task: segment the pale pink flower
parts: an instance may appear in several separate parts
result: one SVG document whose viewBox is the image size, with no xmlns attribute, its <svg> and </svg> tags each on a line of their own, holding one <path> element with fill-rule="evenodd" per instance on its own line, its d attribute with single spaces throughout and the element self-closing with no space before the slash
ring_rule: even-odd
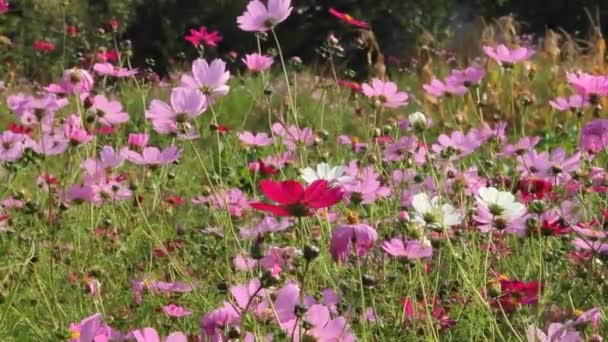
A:
<svg viewBox="0 0 608 342">
<path fill-rule="evenodd" d="M 242 59 L 243 63 L 247 66 L 248 70 L 254 72 L 259 72 L 264 71 L 270 68 L 274 61 L 272 57 L 263 55 L 256 53 L 248 54 Z"/>
<path fill-rule="evenodd" d="M 549 104 L 555 109 L 559 111 L 566 111 L 570 110 L 573 111 L 580 110 L 584 108 L 589 106 L 589 103 L 586 97 L 581 95 L 576 94 L 571 96 L 567 98 L 559 97 L 553 100 L 549 101 Z"/>
<path fill-rule="evenodd" d="M 409 97 L 407 93 L 399 91 L 396 84 L 393 82 L 387 81 L 383 81 L 375 77 L 370 84 L 366 83 L 362 83 L 362 91 L 368 98 L 379 101 L 380 105 L 389 108 L 396 108 L 406 105 Z"/>
<path fill-rule="evenodd" d="M 226 70 L 226 63 L 220 59 L 215 59 L 209 64 L 206 60 L 199 58 L 192 63 L 192 75 L 182 75 L 181 82 L 182 86 L 185 87 L 198 90 L 204 95 L 205 101 L 205 107 L 213 104 L 215 98 L 227 95 L 230 88 L 228 84 L 230 77 L 230 72 Z"/>
<path fill-rule="evenodd" d="M 182 150 L 174 146 L 169 146 L 161 150 L 156 147 L 149 146 L 144 148 L 141 153 L 127 149 L 121 150 L 121 154 L 128 160 L 137 165 L 149 165 L 153 166 L 169 164 L 178 160 L 181 156 Z"/>
<path fill-rule="evenodd" d="M 96 115 L 97 122 L 104 126 L 112 126 L 118 124 L 123 123 L 129 120 L 129 115 L 125 112 L 123 110 L 122 104 L 118 101 L 109 100 L 109 99 L 102 95 L 96 95 L 93 99 L 93 104 L 89 110 Z"/>
<path fill-rule="evenodd" d="M 82 69 L 74 68 L 72 69 L 64 70 L 62 78 L 58 84 L 51 84 L 44 89 L 50 93 L 67 94 L 77 94 L 75 95 L 87 94 L 91 91 L 94 85 L 94 80 L 88 71 Z"/>
<path fill-rule="evenodd" d="M 241 30 L 251 32 L 265 32 L 271 29 L 288 18 L 293 8 L 291 6 L 291 0 L 268 0 L 268 6 L 266 7 L 261 1 L 253 0 L 248 3 L 246 10 L 243 14 L 237 18 L 238 25 Z"/>
<path fill-rule="evenodd" d="M 129 69 L 115 66 L 110 63 L 96 63 L 93 67 L 94 71 L 101 75 L 112 76 L 118 78 L 125 78 L 134 76 L 138 73 L 138 69 Z"/>
<path fill-rule="evenodd" d="M 170 304 L 163 307 L 163 310 L 168 316 L 173 317 L 178 317 L 176 318 L 188 316 L 192 314 L 192 312 L 180 306 L 174 304 Z"/>
<path fill-rule="evenodd" d="M 237 134 L 238 139 L 245 145 L 249 146 L 260 147 L 268 146 L 273 144 L 273 139 L 266 133 L 259 133 L 255 134 L 248 131 L 244 131 Z"/>
<path fill-rule="evenodd" d="M 185 87 L 177 87 L 171 91 L 170 105 L 160 100 L 152 100 L 148 109 L 146 110 L 145 117 L 150 120 L 155 131 L 160 134 L 181 133 L 183 138 L 191 139 L 198 135 L 194 129 L 189 127 L 189 122 L 193 120 L 201 114 L 206 109 L 205 98 L 198 90 Z"/>
</svg>

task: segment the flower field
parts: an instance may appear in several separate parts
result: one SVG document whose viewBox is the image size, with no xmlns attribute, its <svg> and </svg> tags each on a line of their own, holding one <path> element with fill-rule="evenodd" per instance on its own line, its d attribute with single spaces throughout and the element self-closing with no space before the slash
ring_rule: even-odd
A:
<svg viewBox="0 0 608 342">
<path fill-rule="evenodd" d="M 566 61 L 532 40 L 483 44 L 483 55 L 458 68 L 449 57 L 419 60 L 419 68 L 390 66 L 365 80 L 345 77 L 334 63 L 341 43 L 333 36 L 326 45 L 327 67 L 309 67 L 294 56 L 284 56 L 277 31 L 294 13 L 291 0 L 251 1 L 233 23 L 250 34 L 258 49 L 231 61 L 209 56 L 223 39 L 220 32 L 200 26 L 183 37 L 201 54 L 181 71 L 159 79 L 131 66 L 129 56 L 118 49 L 87 64 L 70 66 L 52 83 L 0 81 L 0 206 L 0 341 L 250 341 L 547 341 L 601 341 L 608 329 L 603 313 L 608 303 L 608 118 L 608 68 L 603 51 L 599 60 L 589 51 Z M 368 30 L 369 24 L 333 8 L 336 25 Z M 41 39 L 32 48 L 42 54 L 52 52 L 56 46 Z M 11 15 L 9 2 L 0 0 L 0 15 Z"/>
</svg>

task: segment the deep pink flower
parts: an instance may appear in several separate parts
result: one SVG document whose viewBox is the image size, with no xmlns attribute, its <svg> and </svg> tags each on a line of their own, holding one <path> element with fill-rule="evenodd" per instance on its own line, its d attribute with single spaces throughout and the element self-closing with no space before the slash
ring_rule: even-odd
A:
<svg viewBox="0 0 608 342">
<path fill-rule="evenodd" d="M 160 100 L 152 100 L 148 109 L 146 110 L 145 117 L 151 121 L 154 129 L 157 133 L 164 134 L 169 134 L 171 133 L 180 134 L 181 137 L 189 139 L 197 137 L 198 135 L 193 127 L 188 127 L 190 122 L 200 115 L 206 109 L 205 98 L 198 90 L 184 87 L 177 87 L 172 90 L 171 94 L 170 105 Z"/>
<path fill-rule="evenodd" d="M 500 153 L 497 155 L 502 156 L 510 156 L 516 154 L 520 155 L 533 148 L 540 142 L 541 138 L 537 136 L 532 137 L 522 137 L 517 143 L 513 145 L 509 144 L 503 146 Z"/>
<path fill-rule="evenodd" d="M 579 144 L 580 148 L 587 152 L 594 153 L 598 153 L 607 149 L 608 149 L 608 119 L 595 119 L 584 126 L 582 130 Z"/>
<path fill-rule="evenodd" d="M 255 134 L 248 131 L 244 131 L 237 134 L 238 139 L 245 145 L 249 146 L 260 147 L 268 146 L 273 144 L 273 139 L 266 133 L 259 133 Z"/>
<path fill-rule="evenodd" d="M 161 150 L 156 147 L 149 146 L 144 148 L 141 153 L 127 149 L 121 150 L 121 154 L 127 159 L 133 163 L 139 165 L 152 165 L 150 166 L 165 165 L 176 161 L 182 156 L 182 150 L 174 146 L 169 146 Z"/>
<path fill-rule="evenodd" d="M 345 225 L 340 225 L 333 229 L 331 233 L 330 252 L 334 261 L 345 262 L 352 250 L 359 258 L 365 256 L 377 239 L 377 233 L 374 228 L 366 224 L 343 224 Z"/>
<path fill-rule="evenodd" d="M 272 204 L 261 202 L 251 203 L 251 207 L 258 210 L 270 212 L 277 216 L 295 216 L 295 217 L 312 215 L 316 209 L 328 208 L 341 201 L 343 194 L 342 188 L 338 187 L 331 188 L 326 180 L 318 180 L 314 182 L 305 189 L 299 182 L 291 180 L 283 181 L 262 180 L 260 183 L 261 190 L 268 199 L 278 204 Z"/>
<path fill-rule="evenodd" d="M 5 13 L 9 11 L 9 4 L 7 0 L 0 0 L 0 15 Z"/>
<path fill-rule="evenodd" d="M 383 242 L 382 249 L 388 254 L 394 257 L 400 258 L 404 257 L 408 259 L 416 259 L 429 258 L 433 255 L 433 250 L 429 243 L 428 247 L 422 242 L 418 240 L 410 240 L 404 243 L 404 240 L 400 238 L 394 238 L 390 240 Z"/>
<path fill-rule="evenodd" d="M 100 342 L 114 340 L 122 340 L 123 336 L 118 332 L 106 325 L 102 321 L 102 317 L 100 313 L 97 313 L 84 319 L 78 323 L 71 323 L 69 327 L 69 342 Z"/>
<path fill-rule="evenodd" d="M 487 46 L 483 47 L 484 52 L 490 57 L 499 63 L 507 66 L 511 66 L 520 62 L 530 59 L 535 53 L 533 49 L 522 47 L 515 48 L 511 50 L 503 44 L 501 44 L 495 47 Z"/>
<path fill-rule="evenodd" d="M 407 93 L 399 91 L 396 84 L 393 82 L 387 81 L 383 81 L 375 77 L 370 84 L 364 83 L 361 85 L 363 94 L 365 94 L 368 98 L 379 101 L 379 104 L 388 108 L 396 108 L 406 105 L 409 97 Z"/>
<path fill-rule="evenodd" d="M 184 39 L 190 42 L 194 46 L 198 46 L 202 44 L 211 47 L 216 47 L 218 43 L 222 41 L 223 37 L 219 33 L 218 31 L 208 31 L 205 26 L 201 26 L 198 30 L 196 29 L 190 29 L 189 34 L 184 37 Z"/>
<path fill-rule="evenodd" d="M 590 105 L 586 97 L 581 95 L 576 94 L 571 96 L 567 98 L 559 97 L 553 100 L 549 101 L 550 105 L 555 109 L 559 111 L 569 111 L 567 110 L 574 111 L 581 110 Z"/>
<path fill-rule="evenodd" d="M 188 316 L 192 314 L 192 312 L 178 305 L 172 304 L 170 304 L 163 307 L 163 310 L 168 316 L 173 317 L 178 317 L 176 318 Z"/>
<path fill-rule="evenodd" d="M 254 72 L 260 72 L 268 70 L 274 62 L 273 58 L 270 56 L 263 55 L 256 53 L 248 54 L 242 59 L 243 63 L 247 66 L 248 70 Z"/>
<path fill-rule="evenodd" d="M 105 62 L 107 63 L 97 63 L 93 66 L 93 70 L 99 74 L 107 76 L 112 76 L 118 78 L 125 78 L 133 76 L 138 73 L 138 69 L 130 69 L 114 66 L 113 64 Z"/>
<path fill-rule="evenodd" d="M 346 23 L 360 28 L 367 29 L 369 28 L 369 26 L 366 22 L 359 20 L 355 19 L 347 13 L 339 11 L 333 8 L 330 8 L 328 12 L 335 17 Z"/>
<path fill-rule="evenodd" d="M 89 109 L 96 117 L 97 122 L 103 126 L 111 126 L 122 123 L 129 121 L 129 115 L 125 112 L 123 110 L 122 104 L 118 101 L 109 100 L 109 99 L 102 95 L 96 95 L 93 99 L 93 103 L 90 109 Z"/>
<path fill-rule="evenodd" d="M 202 336 L 201 335 L 203 341 L 207 341 L 218 342 L 227 341 L 225 333 L 231 326 L 236 326 L 240 321 L 240 316 L 229 304 L 210 312 L 204 315 L 201 320 Z"/>
<path fill-rule="evenodd" d="M 33 45 L 35 50 L 38 52 L 50 53 L 54 51 L 55 49 L 55 44 L 45 40 L 36 40 Z"/>
<path fill-rule="evenodd" d="M 514 312 L 518 308 L 523 305 L 538 305 L 539 288 L 542 286 L 536 281 L 526 282 L 501 278 L 499 279 L 500 289 L 500 295 L 490 303 L 492 307 L 499 308 L 508 313 Z"/>
<path fill-rule="evenodd" d="M 147 144 L 149 140 L 149 135 L 146 133 L 129 133 L 128 138 L 128 144 L 131 146 L 142 149 L 147 146 Z"/>
<path fill-rule="evenodd" d="M 243 14 L 237 18 L 238 25 L 241 30 L 251 32 L 265 32 L 271 29 L 288 18 L 293 8 L 291 6 L 291 0 L 268 0 L 268 6 L 264 6 L 262 2 L 257 0 L 253 0 L 248 3 L 246 10 Z"/>
<path fill-rule="evenodd" d="M 352 201 L 364 204 L 370 204 L 381 198 L 387 198 L 391 193 L 391 188 L 381 183 L 379 179 L 380 177 L 372 165 L 359 169 L 357 166 L 357 161 L 353 160 L 349 164 L 346 170 L 346 174 L 355 180 L 343 186 L 346 195 Z"/>
<path fill-rule="evenodd" d="M 227 84 L 230 78 L 230 72 L 226 70 L 226 63 L 220 59 L 215 59 L 209 64 L 206 60 L 199 58 L 192 63 L 192 75 L 182 75 L 181 79 L 181 83 L 183 87 L 199 90 L 204 96 L 205 100 L 204 108 L 213 104 L 215 98 L 227 95 L 230 88 L 228 84 Z"/>
</svg>

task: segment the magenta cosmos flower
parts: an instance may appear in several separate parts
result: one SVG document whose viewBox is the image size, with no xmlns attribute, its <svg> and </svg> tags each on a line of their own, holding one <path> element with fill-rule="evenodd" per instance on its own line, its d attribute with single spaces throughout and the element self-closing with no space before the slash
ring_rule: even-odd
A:
<svg viewBox="0 0 608 342">
<path fill-rule="evenodd" d="M 595 119 L 584 126 L 581 132 L 580 142 L 579 144 L 582 149 L 589 152 L 593 153 L 597 153 L 602 151 L 608 149 L 608 119 Z"/>
<path fill-rule="evenodd" d="M 575 89 L 578 94 L 589 97 L 590 102 L 597 102 L 597 96 L 608 96 L 608 76 L 602 75 L 593 75 L 585 73 L 572 73 L 568 72 L 566 75 L 567 79 L 571 86 Z"/>
<path fill-rule="evenodd" d="M 589 103 L 586 97 L 582 95 L 577 94 L 566 98 L 562 97 L 559 97 L 553 100 L 549 101 L 549 104 L 555 109 L 559 111 L 567 111 L 569 110 L 574 112 L 582 109 L 589 106 Z"/>
<path fill-rule="evenodd" d="M 172 90 L 170 101 L 170 105 L 160 100 L 152 100 L 148 109 L 145 114 L 145 117 L 150 120 L 155 131 L 160 134 L 183 133 L 188 137 L 195 137 L 197 133 L 190 129 L 186 129 L 187 131 L 183 132 L 189 122 L 201 114 L 205 109 L 205 98 L 198 90 L 185 87 L 177 87 Z"/>
<path fill-rule="evenodd" d="M 153 328 L 148 327 L 138 330 L 132 331 L 125 337 L 130 340 L 134 340 L 137 342 L 187 342 L 188 340 L 186 335 L 180 332 L 175 332 L 169 335 L 165 339 L 161 339 L 157 331 Z M 97 340 L 94 341 L 97 342 Z"/>
<path fill-rule="evenodd" d="M 248 54 L 242 59 L 243 63 L 247 66 L 248 70 L 254 72 L 261 72 L 269 69 L 274 61 L 272 57 L 263 55 L 256 53 L 252 54 Z"/>
<path fill-rule="evenodd" d="M 390 81 L 386 82 L 374 77 L 371 84 L 365 83 L 362 84 L 362 91 L 368 98 L 376 100 L 383 106 L 389 108 L 395 108 L 405 106 L 409 97 L 407 93 L 399 91 L 396 84 Z"/>
<path fill-rule="evenodd" d="M 192 312 L 178 305 L 172 304 L 170 304 L 163 307 L 163 312 L 169 316 L 178 318 L 188 316 L 192 314 Z"/>
<path fill-rule="evenodd" d="M 230 78 L 230 72 L 226 70 L 226 63 L 220 59 L 215 59 L 209 64 L 206 60 L 199 58 L 194 61 L 192 65 L 192 75 L 183 75 L 181 79 L 181 83 L 183 87 L 199 90 L 205 97 L 205 106 L 211 105 L 216 97 L 220 96 L 224 96 L 228 94 L 230 88 L 227 83 Z"/>
<path fill-rule="evenodd" d="M 444 82 L 437 80 L 439 79 L 434 79 L 428 84 L 423 85 L 424 90 L 430 95 L 438 98 L 446 96 L 460 96 L 466 94 L 468 90 L 464 83 L 460 82 L 459 79 L 447 77 Z"/>
<path fill-rule="evenodd" d="M 238 25 L 241 30 L 251 32 L 265 32 L 271 29 L 288 18 L 293 8 L 291 6 L 291 0 L 269 0 L 267 8 L 262 2 L 257 0 L 253 0 L 247 5 L 246 10 L 243 14 L 237 18 Z"/>
<path fill-rule="evenodd" d="M 189 29 L 189 35 L 184 36 L 184 39 L 190 42 L 194 46 L 198 46 L 202 44 L 211 47 L 216 47 L 218 43 L 222 41 L 223 37 L 220 35 L 218 31 L 208 31 L 205 26 L 201 26 L 198 30 L 194 29 Z"/>
<path fill-rule="evenodd" d="M 0 0 L 0 14 L 3 14 L 9 11 L 9 6 L 8 2 L 4 0 Z"/>
<path fill-rule="evenodd" d="M 487 46 L 483 47 L 484 52 L 490 57 L 499 63 L 505 66 L 511 66 L 515 64 L 529 59 L 535 54 L 535 50 L 524 47 L 515 48 L 511 50 L 503 44 L 501 44 L 495 47 Z"/>
<path fill-rule="evenodd" d="M 463 70 L 454 69 L 448 78 L 458 82 L 456 83 L 461 83 L 467 87 L 479 84 L 485 75 L 486 73 L 484 69 L 473 66 L 471 66 Z"/>
</svg>

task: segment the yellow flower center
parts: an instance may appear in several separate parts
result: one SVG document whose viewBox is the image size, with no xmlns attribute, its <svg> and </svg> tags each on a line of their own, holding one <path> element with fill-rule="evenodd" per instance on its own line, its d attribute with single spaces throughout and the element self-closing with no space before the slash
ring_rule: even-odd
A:
<svg viewBox="0 0 608 342">
<path fill-rule="evenodd" d="M 79 339 L 80 337 L 80 332 L 76 330 L 72 330 L 70 333 L 70 339 Z"/>
</svg>

